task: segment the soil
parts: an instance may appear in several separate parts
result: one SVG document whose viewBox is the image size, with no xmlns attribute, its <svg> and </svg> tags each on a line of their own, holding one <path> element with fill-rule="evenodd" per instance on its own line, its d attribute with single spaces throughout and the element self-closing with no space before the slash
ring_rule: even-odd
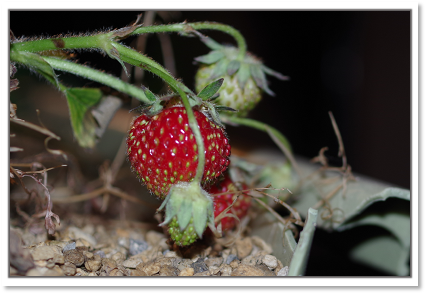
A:
<svg viewBox="0 0 426 294">
<path fill-rule="evenodd" d="M 289 268 L 284 266 L 273 254 L 270 244 L 266 244 L 262 239 L 256 236 L 241 236 L 237 238 L 231 236 L 217 239 L 211 234 L 207 234 L 193 245 L 181 248 L 174 245 L 156 224 L 124 220 L 113 220 L 100 216 L 92 215 L 88 216 L 76 214 L 62 222 L 54 235 L 48 235 L 44 226 L 44 221 L 35 222 L 25 228 L 16 225 L 20 219 L 12 221 L 10 231 L 10 276 L 176 276 L 286 276 Z"/>
</svg>

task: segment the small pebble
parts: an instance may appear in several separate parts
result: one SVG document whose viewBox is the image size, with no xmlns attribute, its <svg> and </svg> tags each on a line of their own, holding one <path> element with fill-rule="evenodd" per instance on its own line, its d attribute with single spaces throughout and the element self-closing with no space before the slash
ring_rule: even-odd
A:
<svg viewBox="0 0 426 294">
<path fill-rule="evenodd" d="M 98 255 L 102 258 L 106 258 L 106 254 L 103 252 L 105 251 L 99 250 L 95 252 L 94 253 L 95 256 Z"/>
<path fill-rule="evenodd" d="M 204 271 L 199 273 L 195 273 L 194 276 L 210 276 L 211 275 L 209 271 L 207 270 L 208 271 Z"/>
<path fill-rule="evenodd" d="M 143 263 L 143 260 L 140 258 L 130 258 L 126 260 L 122 263 L 124 267 L 131 268 L 136 268 L 138 264 Z"/>
<path fill-rule="evenodd" d="M 147 273 L 146 275 L 145 271 L 138 269 L 134 269 L 136 270 L 131 270 L 130 272 L 130 276 L 147 276 Z"/>
<path fill-rule="evenodd" d="M 218 266 L 210 266 L 209 269 L 210 274 L 213 275 L 217 275 L 219 273 L 220 269 Z"/>
<path fill-rule="evenodd" d="M 76 266 L 73 264 L 68 263 L 64 264 L 61 268 L 65 275 L 70 276 L 71 276 L 75 275 L 76 271 Z"/>
<path fill-rule="evenodd" d="M 88 271 L 93 272 L 98 271 L 100 269 L 101 265 L 101 260 L 98 260 L 92 259 L 85 262 L 85 267 Z"/>
<path fill-rule="evenodd" d="M 262 275 L 267 276 L 276 276 L 276 274 L 272 271 L 265 265 L 263 264 L 259 264 L 261 265 L 256 265 L 256 268 L 261 269 L 264 274 Z"/>
<path fill-rule="evenodd" d="M 219 267 L 223 262 L 223 258 L 221 257 L 213 257 L 215 258 L 210 258 L 204 261 L 207 266 L 209 267 L 213 266 L 217 266 Z"/>
<path fill-rule="evenodd" d="M 111 259 L 107 258 L 102 258 L 101 262 L 102 266 L 101 271 L 102 271 L 108 274 L 114 269 L 118 266 L 117 265 L 115 261 Z"/>
<path fill-rule="evenodd" d="M 151 262 L 143 266 L 142 270 L 145 271 L 148 276 L 151 276 L 159 272 L 161 267 L 160 268 L 160 264 L 156 262 Z M 139 269 L 139 267 L 136 268 Z"/>
<path fill-rule="evenodd" d="M 149 246 L 147 242 L 143 240 L 139 240 L 131 239 L 129 241 L 129 251 L 130 255 L 136 255 L 148 249 Z"/>
<path fill-rule="evenodd" d="M 172 266 L 168 266 L 166 265 L 161 267 L 159 272 L 160 274 L 160 276 L 178 276 L 179 272 L 180 271 L 176 268 Z"/>
<path fill-rule="evenodd" d="M 63 252 L 65 252 L 71 250 L 76 249 L 76 242 L 71 242 L 73 243 L 69 243 L 63 248 Z"/>
<path fill-rule="evenodd" d="M 240 264 L 239 267 L 232 271 L 231 277 L 232 276 L 264 276 L 264 274 L 262 270 L 253 266 L 242 264 Z"/>
<path fill-rule="evenodd" d="M 188 259 L 182 259 L 184 260 L 180 261 L 177 267 L 180 271 L 181 271 L 186 268 L 191 267 L 192 263 L 193 263 L 192 260 Z"/>
<path fill-rule="evenodd" d="M 233 260 L 238 260 L 238 257 L 236 255 L 232 254 L 228 255 L 228 256 L 226 260 L 226 264 L 230 264 Z"/>
<path fill-rule="evenodd" d="M 220 267 L 221 276 L 231 276 L 232 271 L 232 267 L 230 265 L 224 264 Z"/>
<path fill-rule="evenodd" d="M 287 266 L 283 267 L 279 272 L 278 270 L 277 276 L 287 276 L 289 271 L 289 267 Z"/>
<path fill-rule="evenodd" d="M 39 246 L 41 247 L 36 247 L 30 250 L 30 252 L 32 256 L 34 261 L 41 260 L 45 260 L 49 259 L 54 258 L 54 256 L 61 253 L 60 248 L 57 246 Z"/>
<path fill-rule="evenodd" d="M 204 259 L 200 258 L 197 261 L 192 264 L 191 265 L 192 269 L 193 267 L 194 269 L 195 274 L 200 273 L 206 271 L 208 271 L 208 267 L 207 266 L 204 262 Z"/>
<path fill-rule="evenodd" d="M 243 259 L 242 259 L 241 263 L 244 264 L 252 266 L 255 266 L 257 262 L 256 258 L 254 256 L 250 255 L 251 256 L 248 256 Z"/>
<path fill-rule="evenodd" d="M 271 255 L 265 255 L 262 260 L 263 264 L 265 264 L 270 270 L 275 269 L 278 265 L 278 261 L 276 257 Z"/>
<path fill-rule="evenodd" d="M 120 270 L 116 268 L 116 269 L 111 270 L 109 274 L 109 276 L 124 276 L 124 275 Z"/>
<path fill-rule="evenodd" d="M 234 259 L 229 265 L 234 269 L 238 267 L 240 263 L 241 262 L 237 259 Z"/>
<path fill-rule="evenodd" d="M 179 276 L 193 276 L 194 274 L 194 268 L 184 268 L 184 269 L 180 271 Z"/>
<path fill-rule="evenodd" d="M 65 263 L 71 263 L 78 267 L 80 267 L 84 262 L 84 256 L 81 252 L 76 249 L 72 249 L 65 252 L 64 255 Z"/>
</svg>

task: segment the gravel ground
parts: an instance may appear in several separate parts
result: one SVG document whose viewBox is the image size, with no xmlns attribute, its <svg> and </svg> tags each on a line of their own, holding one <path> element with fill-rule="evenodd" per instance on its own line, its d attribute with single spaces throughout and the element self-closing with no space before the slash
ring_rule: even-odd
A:
<svg viewBox="0 0 426 294">
<path fill-rule="evenodd" d="M 169 244 L 168 237 L 158 231 L 157 225 L 133 222 L 106 220 L 96 217 L 86 217 L 77 214 L 67 224 L 63 223 L 53 237 L 48 237 L 43 227 L 43 223 L 24 229 L 17 227 L 10 227 L 10 276 L 174 276 L 286 276 L 288 272 L 288 267 L 283 267 L 282 263 L 274 256 L 270 245 L 257 236 L 242 236 L 229 246 L 224 246 L 224 240 L 207 237 L 190 247 L 178 248 Z"/>
</svg>

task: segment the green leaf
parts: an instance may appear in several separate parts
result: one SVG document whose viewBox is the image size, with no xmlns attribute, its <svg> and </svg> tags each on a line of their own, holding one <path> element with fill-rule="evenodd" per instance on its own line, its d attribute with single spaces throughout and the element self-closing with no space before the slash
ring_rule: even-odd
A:
<svg viewBox="0 0 426 294">
<path fill-rule="evenodd" d="M 98 126 L 93 116 L 90 112 L 89 109 L 100 101 L 102 97 L 102 92 L 96 88 L 67 88 L 65 92 L 70 112 L 71 123 L 74 134 L 80 146 L 87 148 L 93 148 L 97 142 L 96 130 Z"/>
<path fill-rule="evenodd" d="M 292 258 L 289 268 L 289 276 L 300 276 L 304 274 L 308 260 L 309 254 L 313 239 L 314 233 L 316 228 L 316 224 L 318 213 L 318 211 L 311 208 L 309 208 L 307 217 L 304 228 L 300 234 L 300 238 L 295 251 Z"/>
<path fill-rule="evenodd" d="M 50 82 L 59 88 L 57 77 L 52 67 L 49 63 L 44 60 L 40 55 L 34 53 L 26 52 L 19 52 L 11 51 L 11 59 L 13 55 L 13 60 L 25 65 L 34 70 L 40 74 L 44 77 Z"/>
<path fill-rule="evenodd" d="M 220 60 L 226 55 L 220 51 L 212 51 L 206 55 L 201 56 L 194 58 L 196 61 L 207 64 L 212 64 L 219 61 Z"/>
<path fill-rule="evenodd" d="M 216 94 L 222 85 L 224 80 L 225 79 L 221 78 L 209 84 L 202 90 L 200 92 L 197 96 L 203 100 L 206 100 L 210 98 L 215 94 Z"/>
</svg>

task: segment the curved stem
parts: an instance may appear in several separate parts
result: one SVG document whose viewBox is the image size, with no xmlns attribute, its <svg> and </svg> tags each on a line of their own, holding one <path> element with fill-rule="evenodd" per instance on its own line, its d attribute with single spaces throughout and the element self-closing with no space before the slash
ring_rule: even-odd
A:
<svg viewBox="0 0 426 294">
<path fill-rule="evenodd" d="M 65 60 L 47 56 L 43 56 L 43 59 L 51 65 L 55 69 L 72 73 L 83 77 L 100 83 L 105 84 L 117 90 L 132 96 L 145 103 L 149 103 L 150 101 L 146 96 L 142 89 L 138 88 L 119 79 L 110 75 L 91 68 L 89 67 Z"/>
<path fill-rule="evenodd" d="M 197 22 L 195 23 L 187 23 L 177 24 L 163 25 L 144 27 L 140 27 L 134 30 L 130 35 L 134 35 L 148 33 L 173 32 L 187 32 L 191 33 L 192 29 L 197 30 L 218 30 L 228 34 L 232 36 L 236 41 L 239 49 L 239 53 L 238 58 L 241 59 L 246 55 L 247 46 L 244 38 L 240 32 L 231 26 L 219 23 L 209 22 Z"/>
<path fill-rule="evenodd" d="M 248 126 L 268 133 L 272 133 L 291 153 L 292 151 L 291 146 L 287 139 L 276 129 L 266 124 L 252 119 L 236 117 L 234 116 L 221 116 L 222 121 L 226 123 L 233 123 L 235 124 Z"/>
</svg>

